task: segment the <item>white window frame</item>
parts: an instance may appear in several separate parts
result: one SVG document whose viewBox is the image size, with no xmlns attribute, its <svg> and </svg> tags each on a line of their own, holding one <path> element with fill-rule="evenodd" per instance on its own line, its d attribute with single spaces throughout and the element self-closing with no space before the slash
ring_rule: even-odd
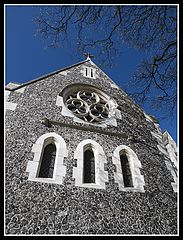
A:
<svg viewBox="0 0 183 240">
<path fill-rule="evenodd" d="M 59 184 L 63 184 L 63 177 L 65 177 L 66 171 L 66 166 L 63 164 L 64 158 L 68 156 L 68 151 L 66 147 L 66 144 L 63 138 L 59 135 L 53 132 L 49 133 L 47 133 L 40 136 L 32 148 L 32 152 L 34 152 L 34 156 L 33 161 L 28 161 L 28 164 L 26 170 L 29 173 L 28 180 L 33 181 L 51 183 Z M 56 153 L 54 170 L 52 178 L 42 178 L 38 177 L 39 172 L 41 164 L 43 154 L 45 147 L 51 143 L 55 144 L 56 148 Z"/>
<path fill-rule="evenodd" d="M 116 183 L 118 183 L 119 190 L 123 191 L 127 191 L 144 192 L 144 184 L 145 186 L 144 177 L 140 174 L 141 163 L 138 158 L 134 151 L 129 147 L 125 145 L 120 145 L 114 150 L 112 158 L 113 163 L 116 167 L 116 172 L 114 172 L 114 178 Z M 124 185 L 123 174 L 121 165 L 120 154 L 124 151 L 128 159 L 129 164 L 131 172 L 133 187 L 125 187 Z"/>
<path fill-rule="evenodd" d="M 97 75 L 96 73 L 96 69 L 91 67 L 85 66 L 84 66 L 81 71 L 81 72 L 83 75 L 85 77 L 93 79 L 96 79 Z M 91 76 L 92 75 L 94 76 Z"/>
<path fill-rule="evenodd" d="M 77 186 L 89 188 L 93 188 L 104 189 L 106 188 L 105 183 L 106 182 L 108 182 L 108 172 L 104 170 L 104 164 L 107 163 L 107 160 L 104 152 L 101 146 L 96 142 L 90 139 L 86 139 L 88 140 L 83 140 L 83 141 L 79 143 L 74 153 L 74 159 L 78 160 L 77 161 L 77 167 L 74 167 L 73 172 L 73 178 L 75 178 L 75 186 Z M 88 149 L 92 149 L 94 154 L 95 160 L 95 183 L 83 183 L 83 170 L 84 152 Z"/>
</svg>

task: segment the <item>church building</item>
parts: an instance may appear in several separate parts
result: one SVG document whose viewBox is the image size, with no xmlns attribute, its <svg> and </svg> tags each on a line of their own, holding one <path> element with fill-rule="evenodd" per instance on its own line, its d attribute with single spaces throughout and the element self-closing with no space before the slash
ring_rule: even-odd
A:
<svg viewBox="0 0 183 240">
<path fill-rule="evenodd" d="M 178 234 L 177 199 L 177 180 L 178 176 L 177 165 L 177 148 L 175 143 L 168 132 L 162 132 L 157 119 L 153 116 L 148 114 L 140 107 L 109 77 L 91 60 L 91 56 L 88 54 L 86 60 L 58 70 L 23 84 L 9 83 L 5 88 L 6 105 L 5 122 L 5 235 L 90 235 L 103 235 L 170 234 L 174 235 Z"/>
</svg>

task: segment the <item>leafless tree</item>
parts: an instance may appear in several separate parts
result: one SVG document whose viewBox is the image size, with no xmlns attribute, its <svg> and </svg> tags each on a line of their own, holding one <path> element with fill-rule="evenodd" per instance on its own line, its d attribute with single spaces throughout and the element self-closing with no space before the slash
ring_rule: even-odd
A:
<svg viewBox="0 0 183 240">
<path fill-rule="evenodd" d="M 45 40 L 48 45 L 54 47 L 64 46 L 69 43 L 71 48 L 73 45 L 81 53 L 89 51 L 95 54 L 102 64 L 108 65 L 112 66 L 113 58 L 122 51 L 120 51 L 122 44 L 138 49 L 140 51 L 145 51 L 149 57 L 141 63 L 134 74 L 133 80 L 129 82 L 127 89 L 128 94 L 133 98 L 141 105 L 145 102 L 151 103 L 153 107 L 171 113 L 175 113 L 177 102 L 177 5 L 125 5 L 67 5 L 45 6 L 40 8 L 40 15 L 34 20 L 38 25 L 38 36 Z"/>
</svg>

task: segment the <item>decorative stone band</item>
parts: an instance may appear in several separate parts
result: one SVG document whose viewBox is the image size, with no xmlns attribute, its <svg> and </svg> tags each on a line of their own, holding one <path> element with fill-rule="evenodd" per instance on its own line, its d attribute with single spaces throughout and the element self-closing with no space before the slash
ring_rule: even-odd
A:
<svg viewBox="0 0 183 240">
<path fill-rule="evenodd" d="M 77 167 L 74 167 L 73 174 L 74 179 L 75 177 L 75 185 L 78 186 L 82 187 L 91 188 L 105 189 L 105 182 L 109 181 L 108 180 L 108 172 L 104 170 L 104 164 L 107 163 L 107 160 L 104 152 L 101 146 L 96 142 L 90 139 L 88 139 L 79 143 L 74 153 L 74 159 L 78 160 L 77 161 Z M 84 152 L 84 151 L 87 146 L 88 149 L 88 147 L 92 149 L 94 153 L 95 163 L 95 183 L 83 183 L 83 166 L 84 158 L 83 160 Z"/>
<path fill-rule="evenodd" d="M 39 138 L 33 146 L 32 151 L 33 153 L 34 151 L 34 157 L 33 161 L 28 161 L 28 166 L 27 164 L 26 172 L 29 172 L 28 180 L 33 181 L 61 184 L 63 183 L 63 177 L 65 176 L 66 172 L 66 165 L 65 167 L 63 163 L 64 157 L 68 157 L 68 152 L 66 148 L 66 144 L 63 138 L 57 134 L 53 132 L 49 133 L 47 133 L 39 137 Z M 53 143 L 56 145 L 56 154 L 53 178 L 38 178 L 39 171 L 43 154 L 44 149 L 47 145 Z"/>
<path fill-rule="evenodd" d="M 126 134 L 117 132 L 104 130 L 96 126 L 95 127 L 95 128 L 88 126 L 75 125 L 63 122 L 64 121 L 58 121 L 52 120 L 45 118 L 40 121 L 47 127 L 51 127 L 53 125 L 58 125 L 71 128 L 82 130 L 84 131 L 88 131 L 92 132 L 99 133 L 112 136 L 117 136 L 123 138 L 128 138 L 128 136 Z M 131 139 L 134 141 L 135 138 Z"/>
<path fill-rule="evenodd" d="M 141 166 L 141 162 L 139 161 L 137 156 L 131 148 L 125 145 L 119 145 L 115 150 L 113 154 L 112 160 L 114 165 L 116 166 L 116 172 L 114 172 L 114 178 L 116 183 L 118 183 L 119 190 L 124 191 L 141 192 L 145 192 L 144 187 L 145 183 L 144 181 L 144 177 L 141 175 L 140 170 Z M 132 177 L 133 187 L 125 187 L 123 177 L 121 163 L 120 158 L 120 154 L 124 149 L 128 159 Z"/>
</svg>

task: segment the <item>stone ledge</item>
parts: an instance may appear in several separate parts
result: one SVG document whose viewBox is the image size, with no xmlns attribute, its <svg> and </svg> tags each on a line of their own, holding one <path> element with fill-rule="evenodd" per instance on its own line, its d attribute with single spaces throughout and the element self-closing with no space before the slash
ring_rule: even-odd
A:
<svg viewBox="0 0 183 240">
<path fill-rule="evenodd" d="M 94 132 L 108 135 L 117 136 L 125 138 L 127 138 L 129 137 L 125 134 L 124 133 L 112 132 L 100 129 L 87 126 L 75 125 L 67 123 L 65 123 L 60 121 L 50 120 L 46 118 L 45 118 L 42 120 L 41 121 L 45 126 L 50 127 L 51 127 L 52 123 L 54 125 L 58 125 L 66 127 L 68 127 L 81 130 L 86 131 Z"/>
</svg>

